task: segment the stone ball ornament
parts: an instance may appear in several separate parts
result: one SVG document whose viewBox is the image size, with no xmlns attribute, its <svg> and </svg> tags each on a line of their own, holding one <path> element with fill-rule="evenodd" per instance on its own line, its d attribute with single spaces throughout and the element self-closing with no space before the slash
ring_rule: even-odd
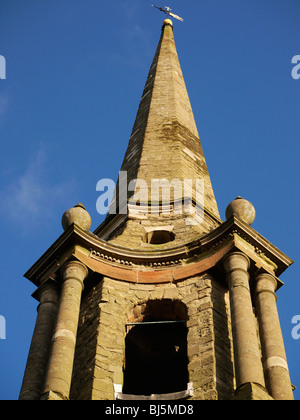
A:
<svg viewBox="0 0 300 420">
<path fill-rule="evenodd" d="M 89 231 L 90 228 L 92 223 L 91 218 L 89 214 L 83 204 L 80 203 L 68 210 L 63 214 L 62 221 L 62 226 L 65 231 L 74 223 L 82 229 L 88 231 Z"/>
<path fill-rule="evenodd" d="M 168 25 L 173 26 L 173 24 L 172 20 L 168 19 L 165 19 L 163 23 L 163 26 Z"/>
<path fill-rule="evenodd" d="M 239 196 L 229 204 L 226 210 L 226 218 L 227 220 L 234 215 L 235 215 L 239 218 L 244 222 L 250 225 L 254 222 L 256 216 L 256 212 L 254 206 L 248 201 Z"/>
</svg>

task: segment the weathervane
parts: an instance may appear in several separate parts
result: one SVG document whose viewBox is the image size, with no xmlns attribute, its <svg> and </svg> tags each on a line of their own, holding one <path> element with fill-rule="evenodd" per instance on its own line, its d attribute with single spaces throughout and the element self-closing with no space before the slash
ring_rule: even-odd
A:
<svg viewBox="0 0 300 420">
<path fill-rule="evenodd" d="M 184 21 L 184 19 L 180 17 L 179 16 L 172 13 L 171 12 L 172 9 L 169 7 L 165 6 L 165 11 L 163 8 L 155 6 L 156 5 L 151 5 L 154 7 L 158 9 L 167 15 L 167 17 L 168 19 L 170 15 L 171 16 L 181 21 Z"/>
</svg>

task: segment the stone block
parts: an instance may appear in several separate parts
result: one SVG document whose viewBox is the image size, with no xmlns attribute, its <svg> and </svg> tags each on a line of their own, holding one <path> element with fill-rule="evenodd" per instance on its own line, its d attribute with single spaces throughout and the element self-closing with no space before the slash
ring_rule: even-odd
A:
<svg viewBox="0 0 300 420">
<path fill-rule="evenodd" d="M 254 401 L 261 400 L 269 400 L 269 401 L 273 400 L 273 399 L 263 387 L 255 383 L 247 383 L 239 388 L 236 392 L 234 398 L 234 400 Z"/>
<path fill-rule="evenodd" d="M 169 299 L 174 300 L 178 299 L 178 291 L 176 289 L 172 288 L 165 288 L 163 294 L 163 299 Z"/>
</svg>

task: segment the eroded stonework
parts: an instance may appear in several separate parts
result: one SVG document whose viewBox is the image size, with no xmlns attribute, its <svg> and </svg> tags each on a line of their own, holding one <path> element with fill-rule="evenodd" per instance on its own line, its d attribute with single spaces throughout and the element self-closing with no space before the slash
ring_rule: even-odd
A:
<svg viewBox="0 0 300 420">
<path fill-rule="evenodd" d="M 231 399 L 233 395 L 234 383 L 231 336 L 229 300 L 226 288 L 218 283 L 211 275 L 207 274 L 174 284 L 160 285 L 142 285 L 125 283 L 106 278 L 102 280 L 85 296 L 81 308 L 71 394 L 71 399 L 114 399 L 114 384 L 123 384 L 123 374 L 125 359 L 125 344 L 126 334 L 131 330 L 125 325 L 129 323 L 142 322 L 147 314 L 143 313 L 149 302 L 160 302 L 166 311 L 157 314 L 160 319 L 172 319 L 176 315 L 167 308 L 177 303 L 186 307 L 187 318 L 186 320 L 189 382 L 193 383 L 194 399 Z M 183 317 L 179 312 L 176 316 Z"/>
</svg>

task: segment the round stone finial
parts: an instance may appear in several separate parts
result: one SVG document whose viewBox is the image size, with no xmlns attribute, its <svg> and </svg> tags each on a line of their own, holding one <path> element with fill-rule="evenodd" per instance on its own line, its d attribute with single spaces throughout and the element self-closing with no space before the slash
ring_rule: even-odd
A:
<svg viewBox="0 0 300 420">
<path fill-rule="evenodd" d="M 168 19 L 165 19 L 163 23 L 163 26 L 168 25 L 174 26 L 173 25 L 173 24 L 172 20 Z"/>
<path fill-rule="evenodd" d="M 89 231 L 92 222 L 89 214 L 86 210 L 83 204 L 80 203 L 68 210 L 63 214 L 62 221 L 62 225 L 64 230 L 66 231 L 73 223 L 77 225 L 84 230 Z"/>
<path fill-rule="evenodd" d="M 228 219 L 234 215 L 238 217 L 243 221 L 249 225 L 251 225 L 254 221 L 256 216 L 256 212 L 254 206 L 248 201 L 239 196 L 229 204 L 226 210 L 226 219 Z"/>
</svg>

